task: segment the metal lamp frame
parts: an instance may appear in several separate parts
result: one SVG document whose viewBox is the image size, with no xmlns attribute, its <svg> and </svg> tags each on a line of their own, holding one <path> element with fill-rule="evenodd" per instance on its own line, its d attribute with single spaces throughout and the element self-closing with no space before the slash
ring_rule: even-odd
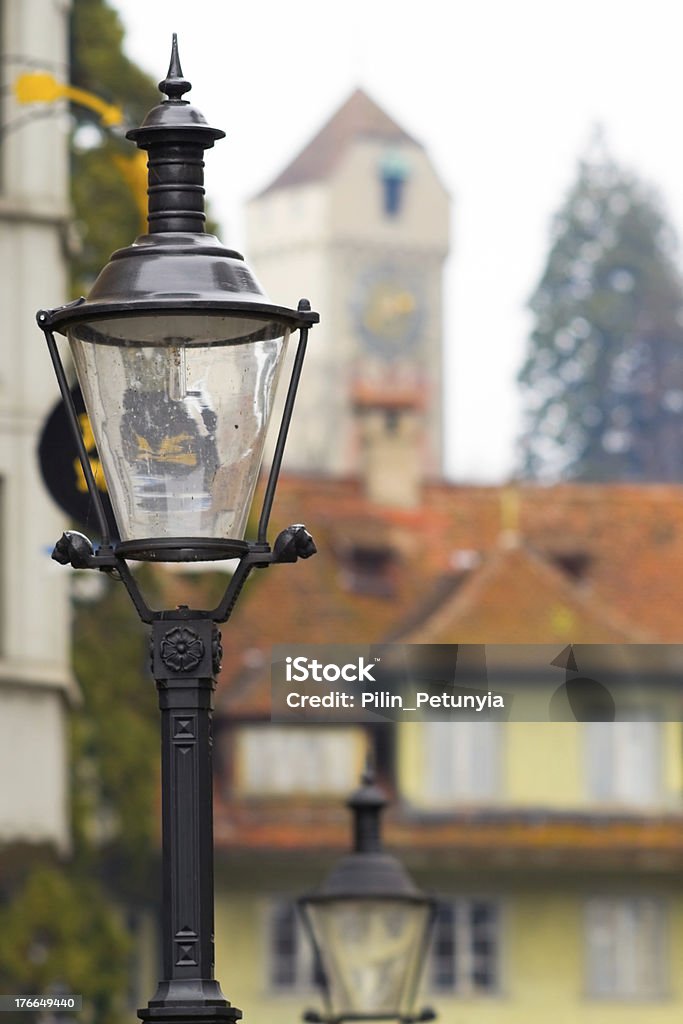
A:
<svg viewBox="0 0 683 1024">
<path fill-rule="evenodd" d="M 74 531 L 67 531 L 56 545 L 52 557 L 63 564 L 117 573 L 128 591 L 142 621 L 151 624 L 157 617 L 168 618 L 174 615 L 168 611 L 156 612 L 148 606 L 125 559 L 186 562 L 238 558 L 239 563 L 219 604 L 211 610 L 193 610 L 193 615 L 217 622 L 226 622 L 242 587 L 252 569 L 266 567 L 276 562 L 292 562 L 316 553 L 311 536 L 300 523 L 281 532 L 271 549 L 267 537 L 273 503 L 307 346 L 309 328 L 319 320 L 318 314 L 311 311 L 309 300 L 300 300 L 297 311 L 264 303 L 184 301 L 171 305 L 167 302 L 132 302 L 124 304 L 88 304 L 85 316 L 78 316 L 86 302 L 79 300 L 51 310 L 39 310 L 37 321 L 44 334 L 102 540 L 94 546 L 89 539 Z M 256 540 L 239 540 L 227 538 L 152 538 L 129 541 L 115 540 L 95 478 L 80 427 L 72 392 L 55 337 L 55 331 L 61 332 L 82 319 L 90 320 L 112 316 L 162 313 L 174 308 L 188 312 L 210 309 L 212 313 L 260 319 L 266 316 L 300 332 L 275 448 L 260 512 Z"/>
</svg>

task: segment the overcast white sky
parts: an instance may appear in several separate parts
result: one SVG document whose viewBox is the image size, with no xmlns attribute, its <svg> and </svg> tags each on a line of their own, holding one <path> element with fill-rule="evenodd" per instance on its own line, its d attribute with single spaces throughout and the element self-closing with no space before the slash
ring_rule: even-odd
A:
<svg viewBox="0 0 683 1024">
<path fill-rule="evenodd" d="M 194 86 L 190 99 L 229 137 L 207 156 L 207 189 L 226 244 L 243 245 L 241 204 L 280 170 L 359 83 L 426 147 L 452 197 L 453 250 L 446 276 L 447 473 L 460 480 L 500 481 L 510 475 L 519 417 L 515 374 L 523 356 L 529 321 L 523 309 L 544 265 L 551 216 L 564 197 L 595 123 L 603 124 L 613 155 L 660 188 L 676 229 L 683 233 L 683 4 L 678 0 L 426 0 L 414 4 L 393 0 L 245 0 L 111 0 L 127 28 L 127 53 L 160 80 L 166 73 L 172 31 L 178 32 L 183 70 Z"/>
</svg>

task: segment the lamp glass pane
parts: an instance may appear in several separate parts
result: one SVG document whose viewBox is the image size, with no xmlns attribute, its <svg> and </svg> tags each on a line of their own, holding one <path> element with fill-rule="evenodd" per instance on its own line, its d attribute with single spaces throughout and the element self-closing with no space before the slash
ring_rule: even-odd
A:
<svg viewBox="0 0 683 1024">
<path fill-rule="evenodd" d="M 327 979 L 330 1008 L 333 1016 L 374 1015 L 404 1016 L 412 1011 L 425 948 L 426 931 L 429 919 L 429 908 L 423 904 L 389 899 L 344 899 L 305 904 Z"/>
<path fill-rule="evenodd" d="M 126 316 L 72 325 L 67 334 L 122 540 L 176 537 L 242 539 L 261 463 L 266 432 L 289 331 L 283 323 L 222 315 L 180 313 L 175 314 Z"/>
</svg>

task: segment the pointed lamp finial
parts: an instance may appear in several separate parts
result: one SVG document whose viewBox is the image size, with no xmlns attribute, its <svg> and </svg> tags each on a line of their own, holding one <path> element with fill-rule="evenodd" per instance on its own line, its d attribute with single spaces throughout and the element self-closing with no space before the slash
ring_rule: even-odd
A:
<svg viewBox="0 0 683 1024">
<path fill-rule="evenodd" d="M 373 786 L 376 780 L 376 775 L 374 753 L 370 745 L 369 744 L 366 754 L 364 768 L 361 777 L 361 786 Z"/>
<path fill-rule="evenodd" d="M 172 48 L 170 62 L 166 78 L 159 83 L 158 87 L 161 92 L 166 94 L 167 98 L 166 102 L 184 103 L 188 101 L 182 100 L 182 96 L 192 88 L 191 83 L 184 78 L 179 58 L 177 39 L 177 34 L 173 32 L 172 39 Z"/>
</svg>

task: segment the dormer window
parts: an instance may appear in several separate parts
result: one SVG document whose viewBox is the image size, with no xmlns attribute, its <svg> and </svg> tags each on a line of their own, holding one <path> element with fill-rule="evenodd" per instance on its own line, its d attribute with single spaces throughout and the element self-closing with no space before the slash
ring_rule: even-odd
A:
<svg viewBox="0 0 683 1024">
<path fill-rule="evenodd" d="M 584 550 L 566 550 L 568 551 L 551 552 L 550 557 L 556 566 L 577 582 L 583 581 L 587 576 L 592 560 L 591 555 Z"/>
<path fill-rule="evenodd" d="M 389 598 L 394 595 L 396 585 L 395 576 L 396 554 L 392 548 L 384 545 L 371 545 L 353 544 L 342 554 L 342 585 L 353 593 L 377 597 Z"/>
<path fill-rule="evenodd" d="M 382 195 L 383 211 L 386 217 L 395 218 L 400 214 L 404 198 L 405 186 L 409 173 L 408 163 L 402 152 L 396 149 L 385 151 L 379 163 L 379 174 L 382 187 Z"/>
</svg>

